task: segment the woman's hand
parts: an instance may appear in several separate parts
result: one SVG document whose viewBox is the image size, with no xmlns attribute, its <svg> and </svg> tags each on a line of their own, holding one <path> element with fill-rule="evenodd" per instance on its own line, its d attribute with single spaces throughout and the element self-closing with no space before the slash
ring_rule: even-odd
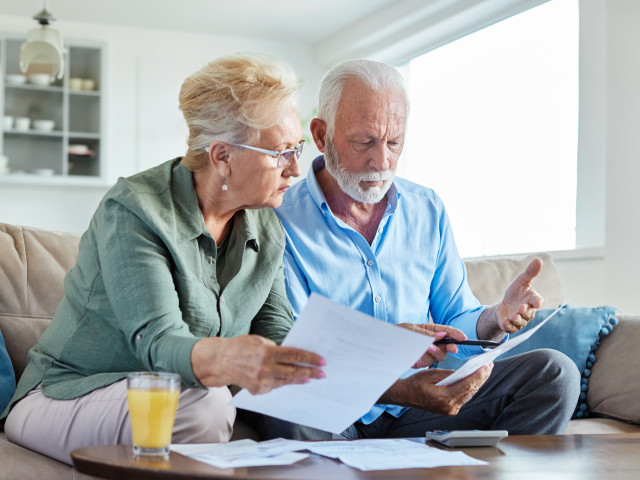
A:
<svg viewBox="0 0 640 480">
<path fill-rule="evenodd" d="M 325 374 L 321 369 L 326 363 L 319 355 L 297 348 L 277 346 L 273 341 L 257 335 L 244 335 L 231 338 L 210 337 L 199 340 L 194 346 L 191 353 L 191 361 L 194 374 L 203 385 L 213 387 L 233 384 L 245 388 L 253 394 L 265 393 L 275 388 L 289 384 L 300 384 L 309 382 L 313 378 L 324 378 Z"/>
<path fill-rule="evenodd" d="M 451 327 L 443 325 L 430 323 L 419 324 L 403 323 L 398 326 L 423 334 L 436 337 L 436 341 L 445 337 L 449 337 L 458 340 L 467 340 L 466 336 L 461 330 Z M 412 368 L 424 368 L 432 365 L 433 363 L 443 361 L 449 352 L 455 354 L 458 350 L 457 345 L 453 344 L 444 344 L 442 345 L 433 343 L 418 361 L 414 364 Z"/>
</svg>

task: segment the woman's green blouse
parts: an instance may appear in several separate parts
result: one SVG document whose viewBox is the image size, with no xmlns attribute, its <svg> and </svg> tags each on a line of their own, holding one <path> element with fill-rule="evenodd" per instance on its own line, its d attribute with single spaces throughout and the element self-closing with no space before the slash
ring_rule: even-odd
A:
<svg viewBox="0 0 640 480">
<path fill-rule="evenodd" d="M 121 178 L 102 200 L 81 240 L 77 262 L 65 277 L 65 294 L 49 327 L 29 354 L 29 362 L 12 400 L 13 404 L 40 383 L 46 396 L 59 399 L 74 398 L 122 379 L 131 371 L 168 371 L 180 373 L 185 387 L 202 387 L 192 372 L 190 353 L 196 340 L 208 336 L 231 337 L 255 332 L 280 343 L 293 323 L 291 310 L 286 294 L 282 267 L 285 237 L 281 224 L 270 208 L 240 211 L 234 216 L 233 226 L 220 253 L 205 225 L 193 184 L 192 174 L 178 158 L 125 179 Z M 218 253 L 225 256 L 221 272 L 217 267 Z"/>
</svg>

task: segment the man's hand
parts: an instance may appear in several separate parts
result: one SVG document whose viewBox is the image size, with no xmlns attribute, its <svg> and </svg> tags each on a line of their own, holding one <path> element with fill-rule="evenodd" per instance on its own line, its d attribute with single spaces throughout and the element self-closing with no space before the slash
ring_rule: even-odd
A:
<svg viewBox="0 0 640 480">
<path fill-rule="evenodd" d="M 506 333 L 514 333 L 526 326 L 528 322 L 534 318 L 537 309 L 541 307 L 544 300 L 531 285 L 532 280 L 540 273 L 543 263 L 541 259 L 536 258 L 528 265 L 524 271 L 515 278 L 506 290 L 502 302 L 491 307 L 483 312 L 478 321 L 477 334 L 479 339 L 491 339 L 498 340 Z"/>
<path fill-rule="evenodd" d="M 509 286 L 506 291 L 502 302 L 497 306 L 498 324 L 501 330 L 507 333 L 514 333 L 527 325 L 528 322 L 534 318 L 537 309 L 541 307 L 543 303 L 543 299 L 534 289 L 531 284 L 532 280 L 540 273 L 543 263 L 541 259 L 535 258 L 527 267 Z"/>
<path fill-rule="evenodd" d="M 307 383 L 313 378 L 324 378 L 326 374 L 319 368 L 327 364 L 319 355 L 297 348 L 277 346 L 273 341 L 257 335 L 242 335 L 231 338 L 210 337 L 201 339 L 196 342 L 191 353 L 191 361 L 194 374 L 203 385 L 213 387 L 233 384 L 245 388 L 253 394 L 265 393 L 282 385 Z"/>
<path fill-rule="evenodd" d="M 396 381 L 394 385 L 379 399 L 378 403 L 387 404 L 392 404 L 423 409 L 430 412 L 448 415 L 456 415 L 462 407 L 466 403 L 473 397 L 490 376 L 493 367 L 493 363 L 482 367 L 471 375 L 451 385 L 438 386 L 434 385 L 454 372 L 452 370 L 432 369 L 418 372 L 410 377 Z"/>
<path fill-rule="evenodd" d="M 436 337 L 436 340 L 446 337 L 453 338 L 457 340 L 467 340 L 466 336 L 461 330 L 448 326 L 430 323 L 417 324 L 407 323 L 398 324 L 398 326 L 423 334 Z M 414 364 L 412 368 L 424 368 L 432 365 L 433 363 L 443 361 L 448 353 L 457 353 L 458 350 L 457 345 L 453 344 L 438 345 L 432 344 L 419 360 Z"/>
</svg>

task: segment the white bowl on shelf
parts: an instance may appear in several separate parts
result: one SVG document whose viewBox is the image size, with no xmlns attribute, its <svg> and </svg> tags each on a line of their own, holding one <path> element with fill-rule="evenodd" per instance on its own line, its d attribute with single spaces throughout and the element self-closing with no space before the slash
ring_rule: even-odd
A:
<svg viewBox="0 0 640 480">
<path fill-rule="evenodd" d="M 18 131 L 28 131 L 30 127 L 31 123 L 31 119 L 27 117 L 17 117 L 14 121 L 14 129 Z"/>
<path fill-rule="evenodd" d="M 32 128 L 37 131 L 45 132 L 49 132 L 53 130 L 55 126 L 55 122 L 52 120 L 46 120 L 43 119 L 39 120 L 34 120 L 32 124 Z"/>
<path fill-rule="evenodd" d="M 27 78 L 25 75 L 19 74 L 9 74 L 6 76 L 6 80 L 7 84 L 17 85 L 21 85 L 25 83 L 26 83 Z"/>
<path fill-rule="evenodd" d="M 28 76 L 28 80 L 30 84 L 42 86 L 47 86 L 51 84 L 52 79 L 50 75 L 46 74 L 39 73 L 37 74 L 32 74 Z"/>
</svg>

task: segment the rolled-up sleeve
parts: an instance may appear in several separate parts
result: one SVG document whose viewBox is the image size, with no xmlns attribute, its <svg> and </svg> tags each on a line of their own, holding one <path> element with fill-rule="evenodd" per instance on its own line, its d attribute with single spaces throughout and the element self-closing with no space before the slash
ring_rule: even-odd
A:
<svg viewBox="0 0 640 480">
<path fill-rule="evenodd" d="M 188 326 L 182 319 L 178 296 L 171 271 L 171 259 L 164 243 L 149 226 L 117 201 L 111 200 L 104 204 L 101 235 L 97 240 L 98 254 L 105 289 L 113 310 L 115 322 L 143 367 L 148 370 L 172 371 L 180 374 L 186 386 L 200 386 L 192 371 L 190 353 L 197 339 L 189 330 Z"/>
</svg>

